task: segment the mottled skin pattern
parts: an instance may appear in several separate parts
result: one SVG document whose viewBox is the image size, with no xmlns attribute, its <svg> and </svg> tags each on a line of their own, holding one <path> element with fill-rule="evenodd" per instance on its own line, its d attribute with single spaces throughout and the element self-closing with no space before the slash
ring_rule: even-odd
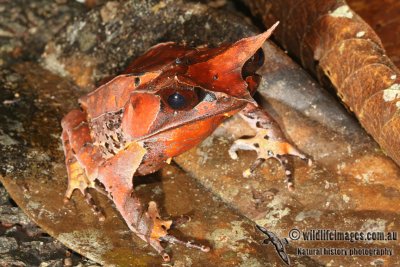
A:
<svg viewBox="0 0 400 267">
<path fill-rule="evenodd" d="M 259 133 L 253 139 L 237 140 L 229 151 L 230 155 L 236 159 L 236 149 L 252 149 L 258 151 L 257 165 L 260 161 L 273 157 L 278 158 L 285 167 L 287 162 L 285 156 L 289 154 L 305 158 L 297 149 L 288 143 L 276 123 L 266 112 L 259 108 L 252 97 L 261 79 L 255 72 L 263 63 L 262 53 L 258 52 L 277 24 L 265 33 L 240 40 L 236 43 L 215 48 L 191 48 L 172 43 L 163 43 L 155 46 L 132 63 L 125 72 L 87 95 L 78 99 L 82 110 L 73 110 L 62 119 L 62 137 L 68 173 L 68 188 L 66 194 L 66 201 L 70 198 L 74 190 L 78 189 L 83 193 L 95 212 L 103 218 L 100 211 L 93 203 L 86 189 L 93 188 L 106 193 L 113 202 L 130 229 L 162 255 L 165 261 L 170 261 L 169 256 L 161 246 L 160 241 L 179 243 L 206 251 L 210 248 L 188 242 L 180 241 L 167 233 L 173 221 L 161 220 L 155 202 L 150 202 L 146 210 L 135 195 L 133 183 L 133 176 L 150 174 L 160 169 L 174 157 L 197 145 L 208 136 L 227 118 L 239 112 Z M 286 175 L 290 179 L 290 172 L 286 169 Z"/>
</svg>

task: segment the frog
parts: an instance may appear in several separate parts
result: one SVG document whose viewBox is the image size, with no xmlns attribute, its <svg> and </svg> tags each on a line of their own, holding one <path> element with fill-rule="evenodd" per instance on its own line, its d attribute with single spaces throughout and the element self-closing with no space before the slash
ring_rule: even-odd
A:
<svg viewBox="0 0 400 267">
<path fill-rule="evenodd" d="M 126 70 L 78 100 L 80 108 L 72 110 L 61 120 L 62 131 L 61 138 L 63 147 L 68 178 L 68 185 L 65 195 L 65 203 L 70 200 L 74 191 L 79 190 L 100 220 L 105 220 L 101 210 L 96 204 L 88 190 L 92 188 L 108 196 L 130 230 L 157 251 L 164 261 L 170 261 L 170 257 L 160 242 L 177 243 L 206 252 L 211 249 L 207 246 L 180 240 L 168 232 L 175 222 L 162 219 L 156 203 L 152 200 L 145 206 L 134 192 L 134 177 L 151 174 L 159 170 L 177 156 L 201 143 L 205 139 L 224 121 L 235 114 L 239 114 L 257 132 L 253 138 L 235 140 L 228 152 L 232 159 L 238 159 L 237 150 L 255 150 L 258 158 L 251 167 L 244 172 L 244 176 L 251 175 L 262 162 L 271 158 L 277 159 L 285 169 L 285 177 L 289 189 L 293 188 L 292 173 L 289 169 L 287 157 L 294 156 L 306 160 L 310 159 L 289 142 L 276 122 L 253 98 L 262 77 L 256 72 L 264 64 L 264 55 L 261 47 L 278 25 L 278 22 L 266 31 L 260 34 L 244 38 L 230 44 L 222 44 L 216 47 L 203 46 L 193 47 L 172 42 L 159 43 L 131 62 Z"/>
</svg>

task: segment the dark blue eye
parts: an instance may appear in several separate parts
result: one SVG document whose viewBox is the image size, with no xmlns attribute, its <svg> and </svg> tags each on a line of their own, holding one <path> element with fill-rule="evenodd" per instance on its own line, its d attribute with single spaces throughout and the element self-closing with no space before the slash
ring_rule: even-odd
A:
<svg viewBox="0 0 400 267">
<path fill-rule="evenodd" d="M 167 101 L 171 108 L 176 109 L 181 109 L 185 107 L 186 105 L 186 100 L 184 96 L 177 92 L 175 92 L 168 97 Z"/>
</svg>

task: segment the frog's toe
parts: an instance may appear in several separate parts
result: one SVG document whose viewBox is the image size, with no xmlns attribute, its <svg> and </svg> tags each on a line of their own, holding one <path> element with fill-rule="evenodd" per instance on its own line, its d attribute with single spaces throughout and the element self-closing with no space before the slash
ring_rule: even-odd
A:
<svg viewBox="0 0 400 267">
<path fill-rule="evenodd" d="M 68 180 L 68 186 L 65 195 L 64 201 L 68 201 L 71 197 L 76 188 L 84 195 L 86 190 L 90 185 L 83 168 L 79 165 L 78 161 L 74 157 L 67 162 Z"/>
<path fill-rule="evenodd" d="M 192 248 L 201 250 L 203 252 L 208 252 L 210 251 L 210 247 L 194 243 L 195 242 L 189 241 L 183 241 L 171 235 L 167 235 L 162 238 L 161 241 L 165 241 L 172 244 L 180 244 L 187 247 L 188 248 Z"/>
<path fill-rule="evenodd" d="M 278 155 L 277 158 L 284 170 L 286 184 L 289 191 L 293 191 L 294 189 L 294 183 L 292 166 L 289 162 L 287 156 L 282 156 Z"/>
<path fill-rule="evenodd" d="M 166 236 L 172 224 L 172 220 L 161 220 L 157 206 L 157 205 L 154 201 L 150 201 L 149 204 L 147 213 L 150 218 L 152 222 L 152 227 L 150 237 L 151 239 L 158 240 L 162 237 Z"/>
<path fill-rule="evenodd" d="M 168 234 L 168 230 L 171 228 L 173 221 L 171 220 L 163 220 L 161 219 L 155 202 L 151 201 L 147 212 L 148 216 L 151 218 L 153 226 L 151 231 L 150 238 L 150 243 L 162 256 L 165 261 L 169 261 L 169 256 L 164 250 L 162 246 L 160 245 L 160 241 L 164 241 L 173 244 L 180 244 L 185 246 L 189 248 L 193 248 L 198 249 L 204 252 L 209 252 L 210 248 L 206 246 L 196 244 L 190 241 L 184 241 L 180 240 L 174 236 Z M 190 217 L 182 216 L 182 219 L 174 223 L 175 226 L 186 222 L 190 220 Z"/>
<path fill-rule="evenodd" d="M 285 179 L 289 190 L 293 190 L 294 186 L 293 181 L 293 172 L 286 156 L 292 156 L 297 157 L 308 162 L 308 166 L 312 164 L 311 160 L 286 140 L 282 138 L 276 139 L 269 136 L 270 131 L 266 129 L 259 129 L 258 133 L 254 137 L 246 139 L 239 139 L 234 142 L 229 151 L 231 158 L 236 159 L 237 155 L 236 150 L 253 150 L 257 152 L 257 159 L 248 169 L 243 172 L 243 177 L 248 177 L 253 174 L 256 169 L 266 160 L 270 158 L 275 158 L 280 162 L 285 172 Z"/>
</svg>

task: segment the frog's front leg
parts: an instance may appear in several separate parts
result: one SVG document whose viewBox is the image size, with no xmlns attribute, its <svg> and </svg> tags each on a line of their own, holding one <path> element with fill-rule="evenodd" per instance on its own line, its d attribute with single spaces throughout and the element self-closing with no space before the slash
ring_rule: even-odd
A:
<svg viewBox="0 0 400 267">
<path fill-rule="evenodd" d="M 98 217 L 100 221 L 104 221 L 105 218 L 102 212 L 95 203 L 91 195 L 87 189 L 92 187 L 95 188 L 96 186 L 94 181 L 96 177 L 87 173 L 79 160 L 80 158 L 82 161 L 82 155 L 87 155 L 89 151 L 93 153 L 93 149 L 88 145 L 92 145 L 88 124 L 86 120 L 86 115 L 83 111 L 77 110 L 72 110 L 62 119 L 62 127 L 63 129 L 61 137 L 64 151 L 68 177 L 68 186 L 65 195 L 64 202 L 67 204 L 76 188 L 84 195 L 86 201 L 90 206 L 92 210 Z"/>
<path fill-rule="evenodd" d="M 267 159 L 274 158 L 278 160 L 285 170 L 286 182 L 289 190 L 293 190 L 293 183 L 292 172 L 289 167 L 288 162 L 287 155 L 295 156 L 307 161 L 311 165 L 311 160 L 294 146 L 288 142 L 275 120 L 263 109 L 252 104 L 248 104 L 239 114 L 252 128 L 256 130 L 256 134 L 254 137 L 247 139 L 239 139 L 234 142 L 229 151 L 229 153 L 232 159 L 237 159 L 238 157 L 236 151 L 240 149 L 245 150 L 255 150 L 257 153 L 257 158 L 253 165 L 242 174 L 246 177 L 251 175 L 256 168 Z"/>
</svg>

